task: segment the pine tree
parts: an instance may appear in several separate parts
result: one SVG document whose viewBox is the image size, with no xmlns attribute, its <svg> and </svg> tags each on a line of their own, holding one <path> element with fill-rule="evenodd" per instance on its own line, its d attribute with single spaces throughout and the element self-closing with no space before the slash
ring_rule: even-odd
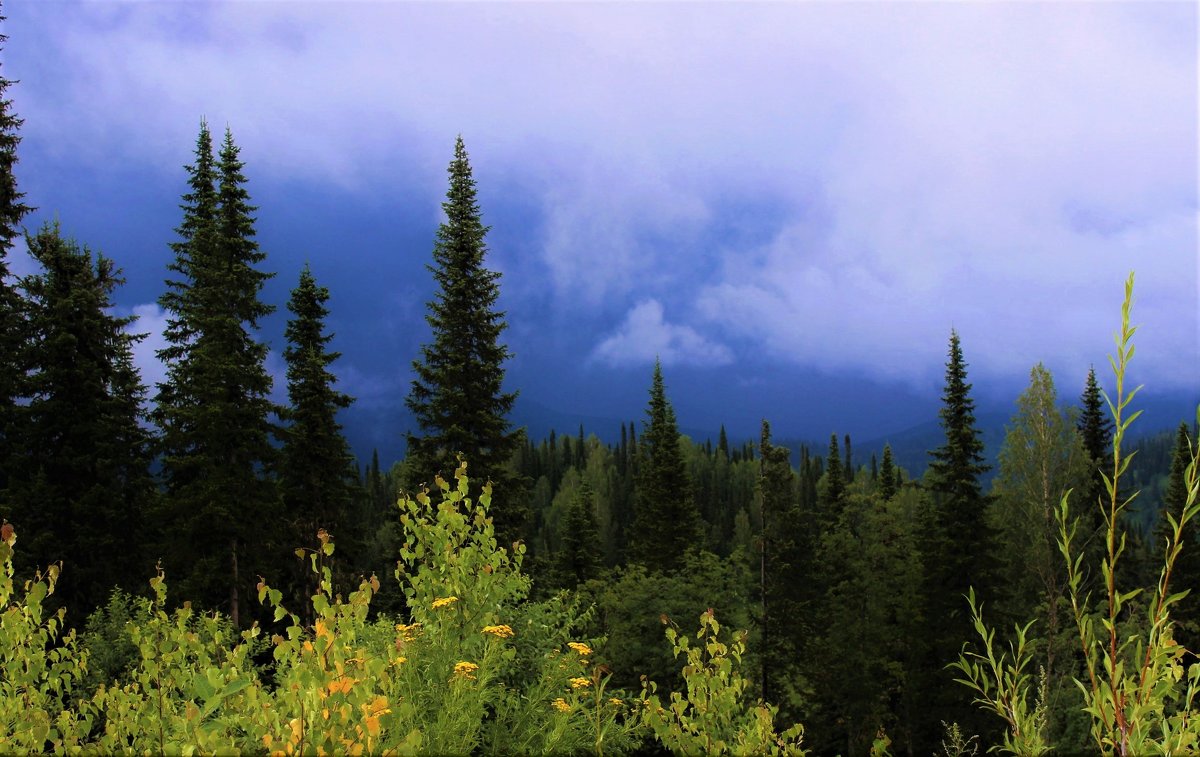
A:
<svg viewBox="0 0 1200 757">
<path fill-rule="evenodd" d="M 685 554 L 698 546 L 701 534 L 700 521 L 679 442 L 679 435 L 674 411 L 667 398 L 660 363 L 656 360 L 647 412 L 648 420 L 639 445 L 642 457 L 637 482 L 633 530 L 630 539 L 631 561 L 639 563 L 653 570 L 668 571 L 681 565 Z"/>
<path fill-rule="evenodd" d="M 565 587 L 572 588 L 598 575 L 602 566 L 602 544 L 594 513 L 594 491 L 585 477 L 582 482 L 565 514 L 561 529 L 561 545 L 558 555 L 558 571 Z"/>
<path fill-rule="evenodd" d="M 1106 408 L 1094 368 L 1090 367 L 1080 401 L 1082 408 L 1077 420 L 1077 429 L 1088 457 L 1088 467 L 1090 474 L 1087 482 L 1070 501 L 1071 513 L 1079 518 L 1079 536 L 1090 558 L 1084 562 L 1092 563 L 1092 558 L 1099 559 L 1103 551 L 1101 534 L 1104 520 L 1102 513 L 1104 509 L 1100 502 L 1106 495 L 1103 471 L 1107 460 L 1111 460 L 1111 449 L 1113 425 Z"/>
<path fill-rule="evenodd" d="M 936 672 L 931 695 L 940 718 L 980 733 L 989 726 L 942 667 L 952 661 L 973 631 L 965 597 L 971 587 L 985 601 L 992 601 L 995 578 L 994 535 L 986 517 L 990 499 L 982 493 L 980 478 L 989 468 L 983 457 L 984 446 L 975 424 L 974 403 L 966 377 L 966 366 L 957 333 L 952 329 L 940 417 L 946 440 L 942 446 L 930 452 L 931 459 L 925 481 L 933 496 L 933 520 L 926 535 L 927 573 L 926 594 L 932 626 L 928 631 L 933 657 L 930 668 Z M 938 724 L 930 719 L 925 727 L 936 730 Z"/>
<path fill-rule="evenodd" d="M 337 417 L 338 411 L 350 406 L 352 399 L 335 388 L 336 378 L 328 368 L 341 354 L 327 350 L 333 335 L 324 332 L 329 290 L 318 286 L 307 263 L 287 305 L 293 316 L 286 328 L 287 347 L 285 353 L 290 406 L 284 416 L 291 423 L 283 432 L 283 446 L 281 451 L 280 484 L 287 522 L 293 526 L 291 536 L 297 546 L 315 544 L 317 530 L 324 528 L 347 547 L 357 540 L 348 517 L 353 495 L 357 489 L 354 462 Z"/>
<path fill-rule="evenodd" d="M 21 221 L 32 209 L 23 203 L 24 194 L 18 190 L 14 169 L 18 160 L 17 149 L 20 142 L 18 131 L 23 121 L 14 114 L 11 101 L 7 96 L 8 87 L 14 82 L 0 75 L 0 494 L 7 486 L 9 468 L 14 465 L 16 453 L 11 442 L 19 402 L 28 392 L 22 383 L 28 367 L 22 363 L 28 336 L 24 302 L 10 280 L 7 257 L 14 240 L 21 231 Z M 0 45 L 8 38 L 0 34 Z M 6 20 L 0 14 L 0 22 Z"/>
<path fill-rule="evenodd" d="M 255 269 L 265 258 L 254 239 L 253 218 L 238 150 L 228 129 L 216 162 L 207 125 L 202 123 L 197 143 L 195 163 L 188 168 L 190 192 L 184 196 L 184 218 L 177 231 L 181 239 L 171 245 L 177 256 L 169 268 L 178 277 L 170 280 L 159 304 L 169 313 L 165 348 L 157 353 L 167 366 L 166 382 L 160 385 L 154 417 L 162 432 L 163 468 L 167 498 L 163 533 L 169 533 L 168 566 L 183 579 L 175 583 L 182 594 L 214 607 L 225 598 L 234 623 L 240 623 L 240 597 L 257 571 L 247 562 L 264 558 L 269 538 L 263 524 L 274 523 L 275 491 L 266 474 L 276 460 L 269 415 L 275 410 L 268 397 L 272 381 L 264 366 L 267 347 L 253 337 L 259 321 L 274 310 L 258 298 L 264 282 L 272 275 Z"/>
<path fill-rule="evenodd" d="M 1177 624 L 1175 639 L 1189 649 L 1196 649 L 1195 644 L 1200 638 L 1200 528 L 1194 519 L 1185 526 L 1183 534 L 1183 548 L 1176 561 L 1171 581 L 1172 593 L 1189 589 L 1189 594 L 1178 604 L 1173 607 L 1171 617 Z M 1171 528 L 1165 514 L 1170 513 L 1179 520 L 1187 500 L 1186 468 L 1192 458 L 1188 424 L 1182 421 L 1177 432 L 1168 481 L 1154 541 L 1159 550 L 1171 533 Z"/>
<path fill-rule="evenodd" d="M 413 363 L 415 375 L 406 404 L 416 417 L 421 433 L 407 435 L 411 475 L 409 486 L 431 485 L 438 474 L 449 480 L 460 453 L 468 463 L 471 481 L 491 481 L 494 487 L 491 512 L 501 543 L 523 537 L 531 514 L 516 480 L 504 467 L 523 436 L 511 430 L 507 419 L 517 394 L 503 392 L 504 362 L 512 355 L 499 339 L 506 326 L 503 312 L 496 309 L 500 274 L 485 268 L 486 234 L 476 197 L 476 186 L 461 135 L 449 167 L 449 190 L 442 206 L 447 219 L 439 227 L 433 254 L 435 265 L 429 267 L 440 289 L 429 305 L 427 320 L 433 331 L 433 342 L 422 347 L 420 358 Z"/>
<path fill-rule="evenodd" d="M 891 499 L 896 494 L 897 488 L 897 483 L 895 465 L 890 444 L 885 444 L 879 471 L 879 489 L 881 498 L 885 502 Z"/>
<path fill-rule="evenodd" d="M 826 463 L 826 508 L 829 518 L 836 519 L 836 505 L 843 497 L 845 493 L 845 470 L 842 464 L 837 436 L 835 432 L 831 437 L 828 456 Z"/>
<path fill-rule="evenodd" d="M 67 560 L 56 595 L 79 613 L 101 605 L 114 585 L 132 588 L 141 584 L 149 568 L 138 548 L 142 541 L 142 517 L 155 491 L 150 473 L 149 435 L 141 424 L 144 391 L 132 359 L 132 346 L 143 337 L 125 332 L 134 319 L 112 316 L 112 293 L 122 280 L 111 261 L 61 237 L 58 226 L 48 225 L 26 239 L 30 255 L 44 270 L 23 280 L 33 338 L 26 363 L 33 368 L 28 380 L 28 403 L 21 407 L 16 427 L 24 463 L 14 471 L 9 492 L 15 522 L 22 534 L 21 562 L 44 567 L 52 561 Z"/>
</svg>

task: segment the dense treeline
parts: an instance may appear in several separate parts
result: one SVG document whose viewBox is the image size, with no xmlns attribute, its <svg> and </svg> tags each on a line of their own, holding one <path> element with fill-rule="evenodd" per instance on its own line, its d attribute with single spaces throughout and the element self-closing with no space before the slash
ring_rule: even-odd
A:
<svg viewBox="0 0 1200 757">
<path fill-rule="evenodd" d="M 1091 565 L 1103 558 L 1106 532 L 1129 542 L 1121 592 L 1153 587 L 1173 522 L 1148 508 L 1100 516 L 1113 434 L 1094 371 L 1083 378 L 1078 408 L 1061 400 L 1051 374 L 1039 363 L 1017 403 L 989 490 L 963 344 L 950 332 L 941 417 L 944 438 L 919 478 L 896 466 L 889 446 L 865 459 L 846 434 L 793 451 L 777 444 L 765 419 L 759 440 L 732 444 L 722 427 L 715 444 L 681 437 L 661 364 L 651 371 L 645 419 L 620 426 L 620 442 L 608 445 L 582 428 L 531 440 L 507 421 L 516 395 L 504 387 L 504 314 L 496 310 L 500 275 L 486 268 L 486 233 L 465 146 L 457 139 L 430 269 L 439 287 L 427 316 L 432 338 L 416 358 L 408 405 L 417 418 L 404 460 L 355 466 L 336 416 L 354 400 L 337 389 L 326 319 L 329 294 L 306 265 L 286 307 L 287 406 L 275 406 L 265 362 L 271 341 L 258 325 L 275 307 L 260 300 L 269 258 L 255 240 L 254 213 L 239 150 L 229 129 L 216 146 L 206 124 L 200 126 L 160 305 L 167 314 L 164 383 L 146 388 L 132 361 L 137 322 L 111 314 L 121 274 L 113 261 L 67 237 L 57 223 L 23 233 L 24 205 L 14 175 L 20 122 L 2 96 L 11 82 L 0 80 L 0 512 L 23 539 L 13 558 L 19 579 L 63 561 L 52 602 L 70 608 L 66 623 L 88 630 L 83 641 L 114 676 L 134 660 L 118 622 L 159 566 L 170 577 L 173 600 L 223 614 L 234 631 L 275 627 L 282 616 L 262 602 L 264 578 L 280 592 L 273 605 L 301 608 L 296 628 L 313 628 L 323 610 L 313 596 L 347 595 L 368 580 L 371 618 L 412 624 L 414 607 L 396 563 L 407 543 L 396 500 L 453 477 L 464 458 L 471 467 L 474 499 L 490 481 L 497 554 L 526 554 L 522 576 L 539 607 L 588 607 L 570 622 L 596 643 L 595 658 L 615 688 L 639 691 L 642 676 L 681 684 L 672 649 L 662 644 L 663 627 L 701 615 L 750 632 L 743 697 L 774 703 L 784 721 L 806 723 L 806 744 L 823 753 L 863 754 L 886 738 L 896 753 L 923 754 L 939 749 L 952 732 L 996 744 L 1004 723 L 977 706 L 950 666 L 977 630 L 965 597 L 972 590 L 1003 628 L 1035 618 L 1043 642 L 1032 651 L 1041 674 L 1046 740 L 1064 753 L 1093 745 L 1077 680 L 1086 664 L 1073 634 L 1071 590 L 1101 592 L 1100 571 L 1078 576 L 1060 559 L 1060 501 L 1072 490 L 1078 519 L 1074 542 Z M 1120 486 L 1149 489 L 1176 522 L 1185 517 L 1194 431 L 1186 422 L 1167 437 L 1150 437 Z M 1200 638 L 1198 603 L 1190 597 L 1175 607 L 1180 642 Z M 7 256 L 20 235 L 40 272 L 17 280 L 8 274 Z M 1176 567 L 1173 590 L 1200 588 L 1200 559 L 1185 550 Z M 1141 607 L 1135 598 L 1118 620 L 1136 625 Z M 328 580 L 307 567 L 319 555 Z M 325 548 L 331 533 L 341 546 L 334 557 Z M 1183 541 L 1196 543 L 1190 522 Z"/>
</svg>

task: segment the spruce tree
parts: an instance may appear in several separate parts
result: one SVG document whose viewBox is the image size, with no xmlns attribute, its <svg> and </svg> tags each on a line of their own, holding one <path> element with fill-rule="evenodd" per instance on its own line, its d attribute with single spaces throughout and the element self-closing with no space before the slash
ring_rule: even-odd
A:
<svg viewBox="0 0 1200 757">
<path fill-rule="evenodd" d="M 845 492 L 845 469 L 842 464 L 837 435 L 835 432 L 831 437 L 828 456 L 826 463 L 826 509 L 829 519 L 835 519 L 837 510 L 836 505 L 843 497 Z"/>
<path fill-rule="evenodd" d="M 667 398 L 660 363 L 656 360 L 647 412 L 647 422 L 640 441 L 641 460 L 637 478 L 634 519 L 629 548 L 632 560 L 652 570 L 668 571 L 681 566 L 686 553 L 698 547 L 701 534 L 701 525 L 679 440 L 679 434 L 673 409 Z"/>
<path fill-rule="evenodd" d="M 29 322 L 33 337 L 29 351 L 28 402 L 20 407 L 17 435 L 24 463 L 14 470 L 8 493 L 13 509 L 12 518 L 22 534 L 21 563 L 44 567 L 53 561 L 66 560 L 57 596 L 79 613 L 102 604 L 115 585 L 131 589 L 142 584 L 150 568 L 141 552 L 143 514 L 155 492 L 150 472 L 149 435 L 141 423 L 144 391 L 133 362 L 132 346 L 143 337 L 125 331 L 134 319 L 111 315 L 113 290 L 123 281 L 111 261 L 61 237 L 57 225 L 48 225 L 26 239 L 29 253 L 43 271 L 21 281 L 29 306 Z"/>
<path fill-rule="evenodd" d="M 238 150 L 227 130 L 217 161 L 213 157 L 211 133 L 202 122 L 183 206 L 184 218 L 177 231 L 181 239 L 171 245 L 177 257 L 168 267 L 174 276 L 159 303 L 169 315 L 164 337 L 168 345 L 157 353 L 167 366 L 166 381 L 160 385 L 154 417 L 161 430 L 163 475 L 166 487 L 163 529 L 166 565 L 180 580 L 172 584 L 184 595 L 212 607 L 225 604 L 235 624 L 240 622 L 241 596 L 252 583 L 271 537 L 265 525 L 275 523 L 276 493 L 267 473 L 276 464 L 269 416 L 275 409 L 268 397 L 272 382 L 264 366 L 268 347 L 254 338 L 260 320 L 274 310 L 259 299 L 261 288 L 270 275 L 255 268 L 266 258 L 254 240 L 253 218 Z"/>
<path fill-rule="evenodd" d="M 21 231 L 21 221 L 31 208 L 23 203 L 24 194 L 18 190 L 14 169 L 18 160 L 17 149 L 20 142 L 19 129 L 23 122 L 13 111 L 11 101 L 7 96 L 8 87 L 14 82 L 0 74 L 0 494 L 7 488 L 7 476 L 17 457 L 12 438 L 18 405 L 27 392 L 23 382 L 28 366 L 23 364 L 28 333 L 23 300 L 10 279 L 8 256 L 14 240 Z M 0 45 L 8 38 L 0 35 Z"/>
<path fill-rule="evenodd" d="M 504 363 L 512 355 L 499 338 L 506 327 L 503 312 L 496 309 L 500 274 L 485 267 L 486 233 L 476 196 L 476 186 L 461 135 L 448 169 L 449 187 L 443 207 L 445 221 L 439 226 L 433 253 L 434 265 L 430 266 L 439 290 L 428 306 L 427 320 L 432 329 L 433 341 L 421 347 L 421 357 L 412 364 L 416 375 L 406 402 L 416 419 L 421 433 L 407 435 L 411 488 L 432 484 L 437 474 L 449 481 L 460 454 L 465 458 L 472 482 L 492 481 L 494 487 L 491 512 L 501 543 L 523 537 L 529 520 L 529 509 L 516 478 L 504 467 L 522 439 L 520 431 L 511 431 L 507 415 L 511 412 L 517 393 L 503 391 Z"/>
<path fill-rule="evenodd" d="M 895 465 L 890 444 L 885 444 L 879 471 L 879 490 L 881 498 L 885 502 L 889 500 L 896 494 L 897 488 L 897 482 Z"/>
<path fill-rule="evenodd" d="M 557 556 L 558 573 L 565 587 L 572 588 L 598 575 L 602 566 L 602 544 L 594 513 L 594 491 L 585 477 L 565 513 L 561 529 L 561 547 Z"/>
<path fill-rule="evenodd" d="M 943 667 L 953 660 L 973 631 L 965 597 L 972 587 L 985 603 L 994 599 L 995 564 L 993 531 L 986 518 L 990 499 L 983 494 L 980 478 L 989 468 L 983 457 L 984 446 L 977 428 L 964 359 L 958 334 L 951 330 L 942 406 L 939 413 L 946 440 L 942 446 L 930 452 L 931 460 L 925 479 L 933 499 L 933 516 L 926 535 L 928 617 L 933 624 L 928 633 L 932 658 L 930 667 L 934 672 L 932 699 L 940 718 L 979 733 L 990 726 Z M 932 731 L 939 726 L 932 719 L 924 724 Z"/>
<path fill-rule="evenodd" d="M 1090 367 L 1080 401 L 1082 408 L 1079 414 L 1076 427 L 1080 435 L 1088 460 L 1089 477 L 1085 485 L 1070 499 L 1070 512 L 1078 518 L 1080 540 L 1084 545 L 1090 558 L 1086 562 L 1092 562 L 1091 558 L 1099 559 L 1104 550 L 1101 536 L 1104 521 L 1103 512 L 1106 508 L 1100 504 L 1106 493 L 1103 470 L 1106 462 L 1111 460 L 1111 449 L 1113 425 L 1104 401 L 1094 368 Z"/>
<path fill-rule="evenodd" d="M 306 263 L 288 303 L 288 309 L 293 315 L 286 328 L 287 347 L 284 352 L 287 369 L 289 406 L 283 416 L 291 423 L 282 431 L 280 482 L 286 520 L 292 528 L 290 536 L 298 546 L 316 544 L 316 534 L 322 527 L 339 539 L 339 544 L 349 547 L 358 534 L 347 533 L 355 526 L 348 517 L 353 495 L 358 490 L 354 462 L 337 417 L 338 411 L 350 406 L 352 399 L 335 388 L 336 378 L 328 368 L 341 354 L 327 349 L 333 335 L 325 332 L 329 290 L 318 285 Z"/>
<path fill-rule="evenodd" d="M 1177 623 L 1175 639 L 1189 649 L 1196 649 L 1195 644 L 1200 638 L 1200 528 L 1194 519 L 1185 526 L 1183 534 L 1183 547 L 1176 561 L 1171 580 L 1172 593 L 1186 590 L 1190 593 L 1172 609 L 1172 620 Z M 1160 553 L 1166 540 L 1171 534 L 1171 527 L 1166 517 L 1167 512 L 1172 514 L 1176 520 L 1180 518 L 1187 500 L 1186 468 L 1192 458 L 1192 450 L 1188 424 L 1182 421 L 1177 432 L 1168 481 L 1154 541 L 1156 553 Z"/>
</svg>

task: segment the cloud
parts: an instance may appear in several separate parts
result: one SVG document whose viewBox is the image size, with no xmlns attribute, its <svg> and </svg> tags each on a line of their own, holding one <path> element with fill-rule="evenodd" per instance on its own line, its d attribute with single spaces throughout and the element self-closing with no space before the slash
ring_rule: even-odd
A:
<svg viewBox="0 0 1200 757">
<path fill-rule="evenodd" d="M 728 361 L 729 345 L 784 361 L 928 384 L 940 375 L 949 328 L 958 328 L 975 378 L 1023 381 L 1034 361 L 1074 373 L 1104 361 L 1125 275 L 1138 271 L 1139 359 L 1161 388 L 1193 386 L 1200 359 L 1200 278 L 1197 274 L 1197 9 L 1193 4 L 897 3 L 703 5 L 385 4 L 216 3 L 193 6 L 146 4 L 15 5 L 10 11 L 7 74 L 23 81 L 12 92 L 31 143 L 96 167 L 130 161 L 178 176 L 200 116 L 232 126 L 250 170 L 286 181 L 322 182 L 363 197 L 437 207 L 452 135 L 465 134 L 483 199 L 517 193 L 537 216 L 518 232 L 529 240 L 526 260 L 496 249 L 524 291 L 550 291 L 554 318 L 604 333 L 616 312 L 629 315 L 591 354 L 604 363 L 649 359 L 655 349 Z M 692 320 L 664 323 L 662 303 Z M 494 227 L 513 221 L 489 212 Z"/>
<path fill-rule="evenodd" d="M 664 365 L 685 364 L 712 366 L 728 364 L 734 359 L 731 351 L 724 345 L 707 340 L 690 327 L 671 324 L 664 320 L 664 307 L 655 299 L 640 302 L 628 312 L 625 320 L 617 330 L 598 344 L 592 354 L 592 359 L 614 366 L 638 365 L 652 363 L 657 357 Z"/>
<path fill-rule="evenodd" d="M 157 352 L 168 346 L 163 334 L 167 325 L 168 315 L 155 303 L 134 305 L 131 314 L 137 318 L 126 330 L 131 333 L 147 335 L 133 346 L 133 359 L 141 377 L 142 384 L 147 387 L 148 398 L 152 399 L 157 393 L 157 385 L 166 381 L 166 366 L 157 356 Z"/>
</svg>

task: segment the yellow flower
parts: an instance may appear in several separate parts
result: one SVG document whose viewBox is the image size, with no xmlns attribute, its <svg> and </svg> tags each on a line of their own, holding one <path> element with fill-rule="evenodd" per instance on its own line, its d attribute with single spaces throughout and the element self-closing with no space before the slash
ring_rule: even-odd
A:
<svg viewBox="0 0 1200 757">
<path fill-rule="evenodd" d="M 396 624 L 396 631 L 400 633 L 403 640 L 406 641 L 413 641 L 420 632 L 420 623 L 415 623 L 411 624 Z"/>
<path fill-rule="evenodd" d="M 432 604 L 432 609 L 439 609 L 458 601 L 457 596 L 450 596 L 448 597 L 435 599 Z"/>
<path fill-rule="evenodd" d="M 494 635 L 499 638 L 510 638 L 515 634 L 509 625 L 492 625 L 483 627 L 482 633 Z"/>
<path fill-rule="evenodd" d="M 616 706 L 621 706 L 623 703 L 621 699 L 617 698 L 609 698 L 609 704 Z"/>
<path fill-rule="evenodd" d="M 461 661 L 455 664 L 454 669 L 456 675 L 460 675 L 468 679 L 474 680 L 473 672 L 477 670 L 479 666 L 474 663 L 466 661 Z"/>
<path fill-rule="evenodd" d="M 591 685 L 591 680 L 583 677 L 570 678 L 570 683 L 573 689 L 583 688 Z"/>
<path fill-rule="evenodd" d="M 552 706 L 561 712 L 566 712 L 570 710 L 570 706 L 561 696 L 553 701 Z"/>
<path fill-rule="evenodd" d="M 576 642 L 570 642 L 567 646 L 582 656 L 586 656 L 591 654 L 593 650 L 587 644 Z"/>
</svg>

